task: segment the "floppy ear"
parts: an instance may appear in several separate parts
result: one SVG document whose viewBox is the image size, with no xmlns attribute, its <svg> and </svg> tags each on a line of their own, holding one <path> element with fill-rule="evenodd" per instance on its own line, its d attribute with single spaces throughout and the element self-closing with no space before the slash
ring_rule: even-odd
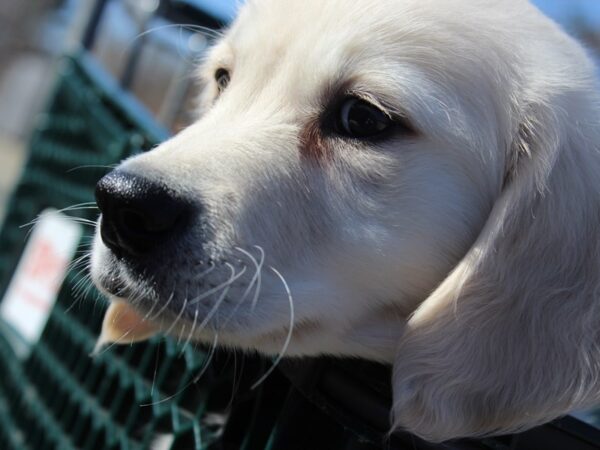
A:
<svg viewBox="0 0 600 450">
<path fill-rule="evenodd" d="M 600 187 L 599 116 L 592 88 L 567 89 L 562 87 L 525 106 L 510 149 L 512 165 L 507 170 L 506 183 L 478 239 L 458 266 L 409 319 L 406 333 L 400 341 L 393 377 L 394 405 L 393 409 L 394 427 L 406 429 L 432 441 L 521 430 L 542 423 L 579 408 L 590 406 L 600 400 Z"/>
</svg>

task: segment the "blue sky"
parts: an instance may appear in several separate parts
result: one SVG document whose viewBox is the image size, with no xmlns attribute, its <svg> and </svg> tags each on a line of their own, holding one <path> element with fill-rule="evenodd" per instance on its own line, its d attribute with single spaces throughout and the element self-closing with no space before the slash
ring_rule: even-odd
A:
<svg viewBox="0 0 600 450">
<path fill-rule="evenodd" d="M 533 0 L 533 3 L 537 5 L 541 10 L 554 19 L 569 28 L 568 24 L 574 20 L 583 22 L 596 29 L 600 29 L 600 0 Z"/>
<path fill-rule="evenodd" d="M 595 28 L 600 29 L 600 0 L 532 0 L 541 10 L 557 21 L 566 25 L 574 19 L 582 20 Z M 235 13 L 236 5 L 242 0 L 190 0 L 191 2 L 207 8 L 224 21 L 233 17 Z"/>
<path fill-rule="evenodd" d="M 240 0 L 188 0 L 189 2 L 197 5 L 209 11 L 223 21 L 227 21 L 233 18 L 235 14 L 236 10 L 236 5 L 242 1 Z"/>
</svg>

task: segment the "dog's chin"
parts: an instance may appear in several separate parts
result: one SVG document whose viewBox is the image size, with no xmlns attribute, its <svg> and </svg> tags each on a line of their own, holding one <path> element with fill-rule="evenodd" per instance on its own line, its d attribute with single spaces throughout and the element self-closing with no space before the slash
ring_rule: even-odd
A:
<svg viewBox="0 0 600 450">
<path fill-rule="evenodd" d="M 95 249 L 92 254 L 91 269 L 91 278 L 95 286 L 101 293 L 110 298 L 114 297 L 124 299 L 131 298 L 136 290 L 143 288 L 143 280 L 136 280 L 136 284 L 131 282 L 132 277 L 123 262 L 118 260 L 107 248 Z M 149 287 L 143 290 L 149 290 Z"/>
</svg>

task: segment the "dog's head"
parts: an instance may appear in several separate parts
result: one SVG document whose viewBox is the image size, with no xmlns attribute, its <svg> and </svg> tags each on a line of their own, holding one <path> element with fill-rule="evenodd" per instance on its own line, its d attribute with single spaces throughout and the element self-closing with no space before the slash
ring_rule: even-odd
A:
<svg viewBox="0 0 600 450">
<path fill-rule="evenodd" d="M 237 22 L 212 50 L 202 68 L 203 93 L 201 118 L 186 130 L 149 153 L 128 160 L 98 184 L 98 201 L 103 213 L 94 250 L 93 274 L 98 284 L 116 296 L 128 298 L 143 313 L 163 311 L 155 319 L 178 332 L 187 324 L 188 333 L 195 319 L 198 338 L 211 337 L 217 330 L 221 342 L 273 353 L 280 351 L 290 327 L 290 305 L 285 286 L 272 267 L 284 277 L 293 298 L 294 333 L 287 351 L 288 355 L 331 353 L 390 359 L 402 328 L 402 321 L 449 272 L 475 239 L 502 185 L 504 158 L 499 138 L 510 131 L 505 101 L 511 94 L 505 55 L 474 40 L 459 25 L 462 15 L 435 11 L 416 2 L 294 2 L 262 1 L 245 6 Z"/>
<path fill-rule="evenodd" d="M 334 354 L 392 361 L 408 317 L 462 261 L 460 280 L 452 289 L 463 289 L 478 261 L 497 252 L 495 237 L 502 227 L 522 229 L 524 241 L 530 238 L 527 222 L 536 219 L 521 206 L 518 218 L 506 216 L 513 203 L 545 188 L 563 142 L 570 139 L 571 125 L 564 125 L 566 114 L 582 128 L 581 94 L 589 90 L 592 67 L 580 48 L 524 0 L 497 1 L 369 0 L 296 1 L 258 0 L 245 4 L 236 22 L 211 50 L 200 72 L 204 87 L 198 121 L 151 152 L 127 160 L 98 184 L 97 195 L 102 214 L 93 251 L 92 270 L 96 285 L 127 304 L 128 313 L 150 321 L 157 329 L 191 339 L 219 343 L 275 354 L 287 343 L 286 355 Z M 148 334 L 132 331 L 126 340 Z M 550 234 L 559 224 L 548 224 Z"/>
</svg>

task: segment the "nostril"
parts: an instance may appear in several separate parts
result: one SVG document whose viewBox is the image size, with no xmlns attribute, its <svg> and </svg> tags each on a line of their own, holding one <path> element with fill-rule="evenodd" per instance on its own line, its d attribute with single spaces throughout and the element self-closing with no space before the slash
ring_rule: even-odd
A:
<svg viewBox="0 0 600 450">
<path fill-rule="evenodd" d="M 147 218 L 140 213 L 134 210 L 130 209 L 124 209 L 119 212 L 119 216 L 118 220 L 121 222 L 121 226 L 128 229 L 134 231 L 132 232 L 147 233 L 150 227 L 149 227 Z"/>
<path fill-rule="evenodd" d="M 127 207 L 119 211 L 119 221 L 127 228 L 135 231 L 139 233 L 156 234 L 167 232 L 172 228 L 179 218 L 181 213 L 181 208 L 172 205 L 167 207 L 163 201 L 161 209 L 159 204 L 153 207 L 149 207 L 147 210 L 135 209 Z"/>
<path fill-rule="evenodd" d="M 119 240 L 116 233 L 114 228 L 107 219 L 106 215 L 104 215 L 100 223 L 100 235 L 102 240 L 108 247 L 119 255 L 120 255 L 120 247 Z"/>
<path fill-rule="evenodd" d="M 162 238 L 168 238 L 168 234 L 172 231 L 180 217 L 179 212 L 169 211 L 168 215 L 149 214 L 145 211 L 132 209 L 130 206 L 117 212 L 117 216 L 115 220 L 118 233 L 128 244 L 136 243 L 138 247 L 144 247 L 153 246 L 152 242 L 157 239 Z M 164 209 L 161 213 L 165 213 Z"/>
<path fill-rule="evenodd" d="M 136 256 L 153 250 L 174 236 L 175 232 L 189 215 L 190 208 L 189 204 L 162 185 L 141 177 L 124 172 L 115 171 L 101 179 L 96 188 L 97 203 L 103 215 L 101 229 L 101 236 L 106 245 L 118 254 L 126 254 Z"/>
</svg>

